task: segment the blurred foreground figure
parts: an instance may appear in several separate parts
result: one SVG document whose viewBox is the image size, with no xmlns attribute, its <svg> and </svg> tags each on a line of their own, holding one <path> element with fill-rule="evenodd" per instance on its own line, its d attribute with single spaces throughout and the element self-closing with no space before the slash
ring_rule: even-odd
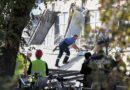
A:
<svg viewBox="0 0 130 90">
<path fill-rule="evenodd" d="M 82 63 L 82 67 L 80 73 L 83 74 L 84 74 L 83 82 L 83 86 L 86 87 L 91 87 L 92 81 L 93 80 L 90 80 L 89 76 L 92 70 L 88 65 L 89 65 L 89 59 L 90 61 L 89 57 L 91 56 L 91 53 L 87 52 L 89 53 L 85 53 L 85 60 L 83 64 Z"/>
</svg>

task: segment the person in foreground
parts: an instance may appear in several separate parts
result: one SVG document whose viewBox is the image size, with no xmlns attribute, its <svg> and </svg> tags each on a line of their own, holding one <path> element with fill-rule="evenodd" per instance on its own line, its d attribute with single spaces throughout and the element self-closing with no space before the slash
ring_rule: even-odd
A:
<svg viewBox="0 0 130 90">
<path fill-rule="evenodd" d="M 90 81 L 89 75 L 90 75 L 92 70 L 89 66 L 89 63 L 91 54 L 92 53 L 89 52 L 85 53 L 84 57 L 85 55 L 85 60 L 83 64 L 82 65 L 80 72 L 80 73 L 84 75 L 83 82 L 83 86 L 86 87 L 91 87 L 92 81 L 91 79 Z"/>
<path fill-rule="evenodd" d="M 37 50 L 35 54 L 35 55 L 37 59 L 33 61 L 32 62 L 32 67 L 31 65 L 28 72 L 31 72 L 29 74 L 33 75 L 37 75 L 38 77 L 34 84 L 35 87 L 40 88 L 44 88 L 47 84 L 47 80 L 46 76 L 47 76 L 49 72 L 47 63 L 45 61 L 41 60 L 41 58 L 43 54 L 41 50 Z"/>
</svg>

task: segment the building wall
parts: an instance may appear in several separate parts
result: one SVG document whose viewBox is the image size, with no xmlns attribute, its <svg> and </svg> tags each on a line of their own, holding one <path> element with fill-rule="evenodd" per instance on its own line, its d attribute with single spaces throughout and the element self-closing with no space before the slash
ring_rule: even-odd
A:
<svg viewBox="0 0 130 90">
<path fill-rule="evenodd" d="M 72 5 L 73 0 L 67 1 L 64 3 L 64 0 L 54 0 L 54 2 L 50 3 L 49 1 L 47 4 L 47 9 L 48 9 L 52 11 L 59 12 L 57 15 L 57 19 L 56 23 L 52 26 L 47 35 L 44 42 L 43 41 L 43 45 L 49 48 L 55 45 L 56 44 L 60 43 L 59 42 L 55 43 L 56 40 L 61 39 L 61 37 L 64 37 L 68 23 L 69 13 L 71 3 Z M 99 11 L 97 10 L 93 11 L 90 11 L 90 22 L 89 24 L 91 25 L 92 29 L 94 29 L 98 26 L 101 26 L 101 24 L 99 20 Z M 81 0 L 76 0 L 80 2 L 77 6 L 81 7 Z M 80 40 L 77 41 L 77 42 L 80 47 Z M 38 1 L 38 0 L 37 1 L 38 4 L 39 2 L 40 4 L 41 0 Z M 91 8 L 85 7 L 86 8 L 90 9 Z M 88 5 L 87 3 L 86 5 Z M 83 29 L 82 31 L 84 31 Z"/>
<path fill-rule="evenodd" d="M 60 36 L 64 36 L 64 34 L 65 34 L 68 23 L 69 12 L 70 6 L 72 2 L 71 0 L 71 2 L 69 1 L 65 3 L 63 1 L 65 0 L 57 0 L 57 1 L 50 3 L 48 2 L 47 8 L 51 10 L 53 9 L 54 11 L 61 12 L 57 14 L 57 19 L 56 23 L 52 26 L 53 28 L 52 27 L 48 34 L 46 38 L 48 38 L 52 39 L 54 41 L 60 37 Z M 91 8 L 86 6 L 85 8 L 91 9 L 90 10 L 90 20 L 89 24 L 91 25 L 92 29 L 96 29 L 96 27 L 100 27 L 101 26 L 101 22 L 99 20 L 100 15 L 98 10 L 97 9 L 98 6 L 96 6 L 96 9 Z M 77 4 L 78 7 L 81 7 L 81 0 L 77 1 L 79 0 L 76 1 L 80 3 Z M 55 45 L 54 42 L 52 43 L 46 45 L 52 46 Z M 77 40 L 77 43 L 80 47 L 80 40 L 81 39 Z M 89 0 L 88 0 L 89 4 L 91 2 L 92 5 L 94 3 L 92 2 Z M 54 37 L 50 37 L 49 33 L 50 34 L 54 34 L 55 35 L 50 35 Z M 88 5 L 87 3 L 86 5 Z M 84 31 L 83 29 L 82 31 Z M 49 39 L 45 39 L 47 40 Z"/>
</svg>

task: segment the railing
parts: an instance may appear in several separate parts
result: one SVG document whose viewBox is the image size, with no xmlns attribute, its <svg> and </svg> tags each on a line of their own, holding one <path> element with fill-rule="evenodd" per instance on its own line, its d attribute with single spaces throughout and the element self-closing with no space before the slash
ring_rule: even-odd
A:
<svg viewBox="0 0 130 90">
<path fill-rule="evenodd" d="M 32 34 L 29 41 L 28 40 L 29 43 L 27 44 L 30 44 L 34 36 L 37 31 L 39 26 L 40 26 L 43 14 L 44 15 L 46 11 L 46 9 L 41 16 L 39 21 L 37 25 Z"/>
</svg>

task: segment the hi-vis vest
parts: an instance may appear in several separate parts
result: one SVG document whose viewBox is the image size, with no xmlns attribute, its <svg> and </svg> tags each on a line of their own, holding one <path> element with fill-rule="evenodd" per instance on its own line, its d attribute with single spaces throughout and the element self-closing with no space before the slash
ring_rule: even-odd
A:
<svg viewBox="0 0 130 90">
<path fill-rule="evenodd" d="M 18 54 L 16 60 L 16 66 L 15 71 L 15 75 L 17 75 L 21 73 L 24 73 L 25 63 L 27 66 L 27 70 L 28 70 L 30 63 L 28 59 L 27 61 L 27 57 L 22 55 L 23 54 Z"/>
<path fill-rule="evenodd" d="M 32 61 L 32 63 L 31 74 L 34 75 L 36 73 L 40 76 L 46 77 L 46 62 L 41 60 L 34 60 L 36 61 Z"/>
</svg>

